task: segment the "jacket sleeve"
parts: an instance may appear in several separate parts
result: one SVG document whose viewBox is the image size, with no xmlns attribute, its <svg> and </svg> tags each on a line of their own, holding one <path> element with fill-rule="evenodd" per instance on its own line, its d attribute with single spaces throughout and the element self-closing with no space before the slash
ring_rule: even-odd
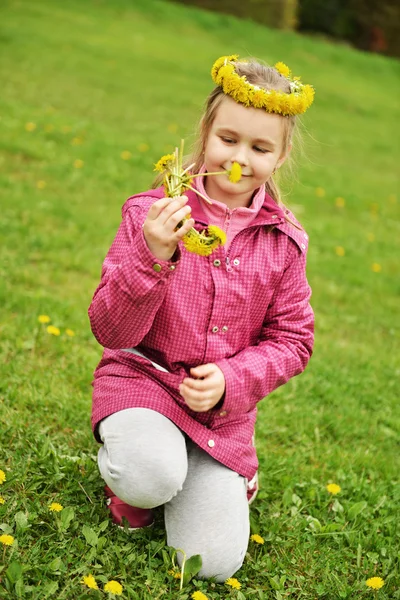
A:
<svg viewBox="0 0 400 600">
<path fill-rule="evenodd" d="M 133 205 L 126 211 L 116 236 L 103 263 L 101 281 L 94 295 L 88 312 L 93 334 L 103 347 L 114 349 L 132 348 L 139 344 L 150 329 L 156 314 L 164 299 L 169 284 L 180 256 L 179 248 L 171 261 L 162 261 L 155 258 L 148 248 L 143 234 L 142 223 L 144 219 L 142 206 Z"/>
<path fill-rule="evenodd" d="M 232 357 L 215 362 L 224 373 L 226 385 L 223 408 L 230 415 L 247 412 L 255 407 L 256 403 L 277 388 L 304 370 L 311 356 L 314 338 L 314 314 L 309 302 L 311 291 L 306 278 L 306 253 L 301 251 L 291 240 L 283 276 L 275 291 L 267 311 L 259 340 L 256 346 L 250 346 Z"/>
</svg>

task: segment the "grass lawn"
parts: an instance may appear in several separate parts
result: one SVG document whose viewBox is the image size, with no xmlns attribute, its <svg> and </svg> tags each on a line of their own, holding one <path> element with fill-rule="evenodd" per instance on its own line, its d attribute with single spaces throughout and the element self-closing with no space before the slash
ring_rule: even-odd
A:
<svg viewBox="0 0 400 600">
<path fill-rule="evenodd" d="M 0 236 L 0 497 L 0 535 L 15 537 L 12 546 L 0 544 L 0 598 L 76 600 L 107 597 L 103 584 L 116 579 L 123 587 L 123 598 L 139 600 L 188 599 L 198 590 L 210 599 L 400 599 L 399 564 L 399 355 L 400 229 L 398 187 L 399 146 L 395 128 L 398 121 L 399 65 L 394 59 L 362 53 L 341 45 L 266 28 L 232 18 L 154 0 L 71 0 L 67 2 L 7 0 L 0 6 Z M 283 182 L 287 201 L 310 235 L 308 271 L 316 317 L 316 351 L 306 372 L 261 402 L 257 427 L 261 490 L 251 510 L 252 532 L 263 537 L 264 545 L 251 542 L 243 568 L 236 575 L 242 589 L 194 579 L 179 593 L 179 581 L 170 573 L 172 550 L 166 546 L 161 511 L 154 529 L 133 536 L 110 525 L 96 463 L 97 446 L 90 431 L 91 376 L 102 352 L 91 333 L 86 311 L 99 280 L 101 263 L 120 222 L 120 208 L 127 197 L 151 186 L 153 164 L 184 137 L 190 142 L 204 99 L 212 87 L 209 71 L 216 57 L 233 53 L 257 56 L 273 64 L 281 59 L 316 88 L 316 101 L 304 119 L 306 157 L 300 157 L 295 179 Z M 62 335 L 49 335 L 37 316 L 48 315 Z M 376 593 L 365 585 L 367 578 L 382 577 L 386 584 Z M 90 590 L 80 582 L 90 572 L 96 579 L 100 591 Z M 342 491 L 334 496 L 325 488 L 329 482 L 338 484 Z M 48 510 L 52 501 L 63 505 L 61 513 Z"/>
</svg>

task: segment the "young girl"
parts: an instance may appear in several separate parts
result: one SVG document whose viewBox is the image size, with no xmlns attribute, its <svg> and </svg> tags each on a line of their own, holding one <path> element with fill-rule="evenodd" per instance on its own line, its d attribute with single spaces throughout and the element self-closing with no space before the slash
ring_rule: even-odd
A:
<svg viewBox="0 0 400 600">
<path fill-rule="evenodd" d="M 313 313 L 309 304 L 310 288 L 306 279 L 307 235 L 282 203 L 273 175 L 289 156 L 296 117 L 312 104 L 314 89 L 290 77 L 290 70 L 280 62 L 273 69 L 252 61 L 239 61 L 237 55 L 217 59 L 211 74 L 217 86 L 210 94 L 200 125 L 198 145 L 188 164 L 195 162 L 193 173 L 229 170 L 236 161 L 242 168 L 242 179 L 233 184 L 225 174 L 192 179 L 197 191 L 173 199 L 164 197 L 163 187 L 130 197 L 123 207 L 123 220 L 103 265 L 101 282 L 94 295 L 89 312 L 93 333 L 105 350 L 95 373 L 92 420 L 95 437 L 102 444 L 97 458 L 113 520 L 120 525 L 126 517 L 132 529 L 153 523 L 152 508 L 163 504 L 168 545 L 185 550 L 187 557 L 200 553 L 203 565 L 199 576 L 224 581 L 242 566 L 249 540 L 249 504 L 257 490 L 257 458 L 253 440 L 257 403 L 279 386 L 305 369 L 313 349 Z M 188 252 L 181 241 L 191 227 L 203 231 L 211 222 L 226 231 L 227 242 L 207 257 Z"/>
</svg>

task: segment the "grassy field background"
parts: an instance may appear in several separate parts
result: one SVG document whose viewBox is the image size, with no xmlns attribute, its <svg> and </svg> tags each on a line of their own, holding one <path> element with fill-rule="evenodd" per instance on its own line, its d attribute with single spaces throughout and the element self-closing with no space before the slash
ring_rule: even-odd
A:
<svg viewBox="0 0 400 600">
<path fill-rule="evenodd" d="M 249 22 L 154 0 L 70 0 L 66 2 L 7 0 L 0 6 L 0 200 L 0 468 L 7 478 L 0 488 L 0 534 L 14 536 L 14 544 L 0 547 L 0 598 L 53 599 L 105 598 L 104 583 L 114 578 L 123 585 L 123 597 L 138 600 L 190 598 L 195 590 L 213 599 L 311 599 L 366 598 L 374 595 L 364 582 L 375 575 L 386 580 L 378 599 L 399 598 L 399 353 L 400 229 L 398 187 L 399 142 L 394 130 L 398 121 L 399 66 L 397 61 L 287 32 L 269 30 Z M 109 524 L 95 459 L 97 448 L 90 430 L 91 378 L 102 351 L 91 334 L 86 311 L 99 280 L 101 263 L 120 222 L 120 207 L 129 195 L 151 187 L 153 163 L 183 137 L 191 141 L 204 99 L 212 88 L 209 71 L 215 58 L 235 52 L 274 63 L 280 59 L 316 88 L 316 101 L 304 119 L 306 157 L 300 157 L 295 179 L 283 182 L 287 201 L 310 235 L 308 271 L 316 317 L 316 350 L 307 371 L 260 403 L 257 434 L 262 490 L 252 508 L 252 532 L 264 537 L 264 545 L 250 544 L 244 567 L 236 574 L 241 590 L 195 579 L 179 593 L 179 581 L 170 574 L 172 550 L 165 545 L 161 511 L 155 528 L 132 537 Z M 47 314 L 62 335 L 50 335 L 37 318 Z M 101 589 L 91 591 L 80 582 L 90 572 Z M 331 481 L 342 487 L 335 498 L 325 488 Z M 52 501 L 65 507 L 59 514 L 48 511 Z"/>
</svg>

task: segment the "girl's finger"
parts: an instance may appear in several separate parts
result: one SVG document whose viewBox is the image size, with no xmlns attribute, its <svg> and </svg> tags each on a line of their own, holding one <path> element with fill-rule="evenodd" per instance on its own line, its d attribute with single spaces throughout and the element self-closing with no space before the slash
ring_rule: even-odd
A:
<svg viewBox="0 0 400 600">
<path fill-rule="evenodd" d="M 194 225 L 195 223 L 194 219 L 189 219 L 184 222 L 184 224 L 178 230 L 175 234 L 175 238 L 178 242 L 179 241 L 185 236 Z"/>
<path fill-rule="evenodd" d="M 188 201 L 187 197 L 183 196 L 172 199 L 169 199 L 169 202 L 165 208 L 161 211 L 159 216 L 160 218 L 160 222 L 164 227 L 169 220 L 175 213 L 180 212 L 187 202 Z M 191 211 L 189 207 L 184 213 L 183 211 L 183 216 Z M 177 223 L 182 219 L 178 219 Z"/>
<path fill-rule="evenodd" d="M 204 402 L 212 396 L 212 392 L 208 390 L 208 392 L 196 390 L 185 385 L 181 384 L 180 389 L 181 394 L 184 395 L 185 399 L 189 399 L 193 402 L 200 402 L 200 403 Z"/>
<path fill-rule="evenodd" d="M 186 386 L 193 389 L 200 391 L 204 391 L 209 390 L 210 386 L 210 384 L 209 380 L 195 379 L 189 378 L 185 378 L 182 383 Z"/>
<path fill-rule="evenodd" d="M 150 220 L 154 220 L 158 218 L 162 211 L 170 204 L 171 200 L 170 198 L 161 198 L 152 204 L 147 214 L 147 218 Z"/>
</svg>

